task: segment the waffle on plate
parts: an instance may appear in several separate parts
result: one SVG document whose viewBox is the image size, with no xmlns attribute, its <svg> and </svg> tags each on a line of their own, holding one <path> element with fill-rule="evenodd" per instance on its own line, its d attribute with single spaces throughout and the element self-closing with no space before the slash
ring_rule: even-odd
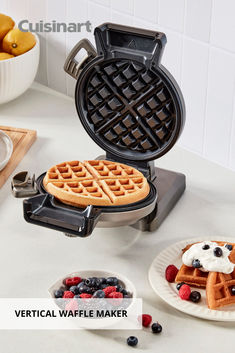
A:
<svg viewBox="0 0 235 353">
<path fill-rule="evenodd" d="M 103 160 L 92 160 L 83 162 L 75 161 L 65 162 L 51 167 L 47 172 L 44 178 L 43 183 L 46 190 L 62 202 L 68 204 L 79 207 L 85 207 L 88 205 L 109 206 L 124 205 L 130 204 L 144 199 L 149 194 L 149 185 L 147 180 L 141 172 L 134 168 L 124 164 Z"/>
</svg>

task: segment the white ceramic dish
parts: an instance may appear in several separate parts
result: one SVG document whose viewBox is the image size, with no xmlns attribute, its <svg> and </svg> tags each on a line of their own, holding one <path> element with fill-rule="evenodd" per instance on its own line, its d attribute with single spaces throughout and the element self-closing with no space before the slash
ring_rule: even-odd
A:
<svg viewBox="0 0 235 353">
<path fill-rule="evenodd" d="M 9 161 L 11 157 L 13 150 L 13 145 L 12 141 L 8 135 L 2 131 L 0 129 L 0 171 L 3 170 Z"/>
<path fill-rule="evenodd" d="M 30 86 L 34 80 L 38 68 L 40 47 L 39 44 L 39 38 L 34 34 L 36 38 L 36 44 L 32 49 L 25 53 L 21 55 L 5 60 L 0 60 L 0 104 L 8 102 L 14 99 L 25 92 Z"/>
<path fill-rule="evenodd" d="M 235 305 L 228 306 L 217 310 L 212 310 L 207 307 L 206 300 L 205 289 L 194 289 L 200 291 L 202 298 L 200 302 L 196 304 L 189 301 L 181 300 L 178 294 L 175 283 L 168 283 L 165 278 L 165 269 L 169 264 L 173 264 L 179 268 L 182 263 L 181 257 L 182 255 L 182 249 L 188 244 L 201 241 L 209 240 L 211 239 L 205 238 L 200 238 L 184 240 L 174 244 L 164 250 L 156 256 L 149 270 L 149 280 L 153 289 L 163 300 L 176 309 L 193 316 L 208 320 L 223 321 L 235 321 Z M 235 242 L 235 239 L 221 237 L 219 238 L 213 237 L 213 240 L 218 240 L 230 242 Z"/>
<path fill-rule="evenodd" d="M 57 280 L 48 290 L 51 297 L 54 298 L 54 291 L 60 288 L 65 286 L 63 282 L 65 278 L 78 276 L 82 278 L 95 277 L 117 277 L 125 289 L 132 294 L 133 301 L 137 297 L 136 289 L 132 282 L 127 278 L 123 275 L 103 270 L 82 270 L 68 274 L 62 278 Z M 95 329 L 99 328 L 99 329 L 114 325 L 114 319 L 110 318 L 98 319 L 87 319 L 83 318 L 82 321 L 82 327 L 89 329 L 95 328 Z M 122 318 L 118 318 L 115 320 L 122 320 Z"/>
</svg>

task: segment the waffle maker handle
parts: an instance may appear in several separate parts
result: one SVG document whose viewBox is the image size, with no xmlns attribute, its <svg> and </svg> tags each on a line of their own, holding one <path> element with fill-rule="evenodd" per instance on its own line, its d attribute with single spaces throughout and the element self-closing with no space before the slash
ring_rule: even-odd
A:
<svg viewBox="0 0 235 353">
<path fill-rule="evenodd" d="M 86 39 L 83 39 L 77 43 L 71 51 L 68 56 L 65 62 L 64 67 L 65 72 L 67 73 L 74 78 L 77 79 L 80 73 L 80 72 L 87 63 L 92 59 L 97 56 L 97 53 L 94 47 L 90 42 L 90 41 Z M 81 49 L 85 49 L 87 53 L 87 56 L 79 63 L 75 58 Z"/>
<path fill-rule="evenodd" d="M 123 58 L 139 61 L 147 67 L 158 66 L 160 62 L 166 42 L 166 37 L 165 33 L 130 27 L 109 23 L 105 23 L 95 28 L 94 32 L 97 50 L 99 56 L 104 56 L 104 59 Z"/>
<path fill-rule="evenodd" d="M 31 198 L 30 198 L 23 201 L 24 215 L 25 220 L 31 223 L 49 228 L 63 232 L 67 235 L 72 236 L 86 237 L 91 234 L 98 220 L 101 213 L 101 210 L 91 205 L 84 209 L 83 211 L 67 209 L 63 207 L 57 207 L 53 206 L 52 201 L 53 196 L 46 194 L 40 194 Z"/>
</svg>

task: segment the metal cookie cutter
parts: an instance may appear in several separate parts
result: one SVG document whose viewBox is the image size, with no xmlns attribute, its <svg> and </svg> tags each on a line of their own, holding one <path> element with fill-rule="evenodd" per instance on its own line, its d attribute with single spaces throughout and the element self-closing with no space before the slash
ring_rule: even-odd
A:
<svg viewBox="0 0 235 353">
<path fill-rule="evenodd" d="M 36 195 L 38 193 L 37 186 L 35 182 L 35 174 L 33 174 L 32 179 L 27 171 L 23 171 L 18 173 L 13 177 L 11 184 L 12 191 L 13 195 L 17 198 L 32 196 Z"/>
</svg>

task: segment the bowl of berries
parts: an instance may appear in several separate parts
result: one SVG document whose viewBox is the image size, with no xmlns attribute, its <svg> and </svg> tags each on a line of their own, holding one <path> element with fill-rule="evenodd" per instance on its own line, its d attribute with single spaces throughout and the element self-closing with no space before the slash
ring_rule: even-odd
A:
<svg viewBox="0 0 235 353">
<path fill-rule="evenodd" d="M 69 317 L 75 317 L 79 315 L 79 326 L 83 328 L 87 328 L 91 329 L 111 326 L 124 317 L 121 315 L 115 315 L 115 310 L 120 312 L 124 309 L 130 309 L 136 296 L 136 288 L 130 280 L 124 276 L 119 274 L 113 273 L 103 270 L 79 270 L 81 271 L 71 273 L 56 281 L 49 289 L 50 296 L 55 299 L 55 303 L 63 310 L 70 313 Z M 111 312 L 115 316 L 111 317 Z"/>
</svg>

